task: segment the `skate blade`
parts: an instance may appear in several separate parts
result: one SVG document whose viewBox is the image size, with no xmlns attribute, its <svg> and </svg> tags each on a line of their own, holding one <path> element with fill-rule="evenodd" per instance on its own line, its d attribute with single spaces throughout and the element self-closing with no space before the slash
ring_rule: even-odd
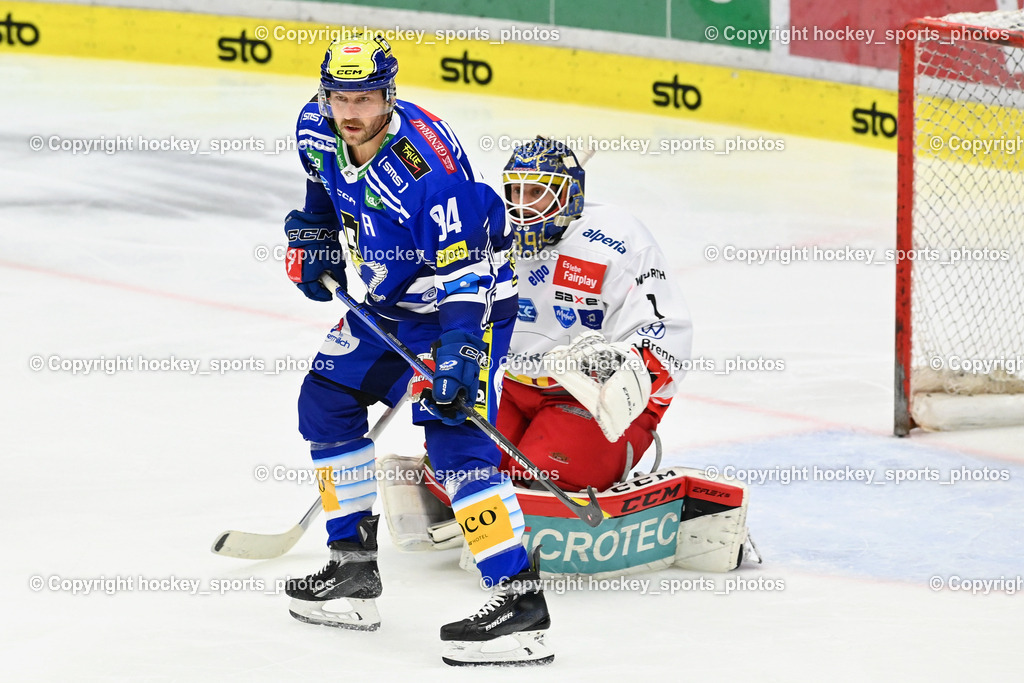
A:
<svg viewBox="0 0 1024 683">
<path fill-rule="evenodd" d="M 293 598 L 289 607 L 289 612 L 295 619 L 307 623 L 357 630 L 374 631 L 380 627 L 380 616 L 373 599 L 348 599 L 344 598 L 324 601 L 309 601 Z"/>
<path fill-rule="evenodd" d="M 452 666 L 524 666 L 548 664 L 554 660 L 554 653 L 543 643 L 546 630 L 526 631 L 507 635 L 488 641 L 447 641 L 442 657 L 443 662 Z"/>
</svg>

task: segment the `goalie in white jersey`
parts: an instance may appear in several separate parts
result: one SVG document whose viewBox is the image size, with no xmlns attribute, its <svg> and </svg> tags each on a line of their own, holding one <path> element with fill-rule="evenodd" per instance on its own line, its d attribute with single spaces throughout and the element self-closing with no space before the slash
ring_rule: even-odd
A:
<svg viewBox="0 0 1024 683">
<path fill-rule="evenodd" d="M 576 491 L 591 485 L 601 491 L 610 486 L 639 461 L 685 373 L 684 362 L 690 357 L 692 334 L 690 316 L 665 257 L 652 235 L 636 218 L 621 208 L 589 202 L 584 206 L 584 171 L 575 154 L 562 143 L 540 137 L 516 150 L 503 171 L 505 205 L 519 245 L 519 312 L 511 344 L 497 426 L 523 453 L 563 489 Z M 530 476 L 506 456 L 501 467 L 522 482 Z"/>
</svg>

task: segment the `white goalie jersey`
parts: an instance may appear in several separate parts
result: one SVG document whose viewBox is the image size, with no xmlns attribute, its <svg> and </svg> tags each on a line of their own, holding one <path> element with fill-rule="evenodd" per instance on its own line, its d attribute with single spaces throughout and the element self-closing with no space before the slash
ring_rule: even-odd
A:
<svg viewBox="0 0 1024 683">
<path fill-rule="evenodd" d="M 609 342 L 625 342 L 637 347 L 653 375 L 650 407 L 660 415 L 676 392 L 675 384 L 683 378 L 691 353 L 692 323 L 681 293 L 670 276 L 666 258 L 647 228 L 623 208 L 588 202 L 582 216 L 568 227 L 560 241 L 517 263 L 519 286 L 519 313 L 509 353 L 507 378 L 541 387 L 554 385 L 544 354 L 588 331 L 600 331 Z"/>
</svg>

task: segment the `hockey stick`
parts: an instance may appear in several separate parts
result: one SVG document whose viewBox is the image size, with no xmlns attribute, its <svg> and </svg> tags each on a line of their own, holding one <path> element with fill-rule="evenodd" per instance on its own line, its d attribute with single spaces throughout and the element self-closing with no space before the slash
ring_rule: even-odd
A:
<svg viewBox="0 0 1024 683">
<path fill-rule="evenodd" d="M 287 531 L 279 534 L 263 534 L 231 530 L 220 533 L 211 548 L 212 552 L 219 555 L 255 560 L 269 559 L 281 556 L 290 550 L 308 529 L 312 523 L 318 516 L 322 509 L 321 499 L 319 495 L 297 524 Z M 395 406 L 386 410 L 365 437 L 372 441 L 376 440 L 397 413 L 406 400 L 405 395 Z"/>
<path fill-rule="evenodd" d="M 491 424 L 472 407 L 467 405 L 460 399 L 455 404 L 456 408 L 494 441 L 500 448 L 506 452 L 522 467 L 533 475 L 535 479 L 587 524 L 591 527 L 596 527 L 601 524 L 605 516 L 598 503 L 595 490 L 591 486 L 586 489 L 590 501 L 586 504 L 581 504 L 568 496 L 560 489 L 549 481 L 548 477 Z M 396 337 L 382 328 L 371 314 L 348 294 L 333 278 L 326 274 L 320 277 L 320 282 L 330 289 L 363 323 L 377 334 L 397 353 L 418 372 L 428 379 L 433 381 L 433 371 Z"/>
</svg>

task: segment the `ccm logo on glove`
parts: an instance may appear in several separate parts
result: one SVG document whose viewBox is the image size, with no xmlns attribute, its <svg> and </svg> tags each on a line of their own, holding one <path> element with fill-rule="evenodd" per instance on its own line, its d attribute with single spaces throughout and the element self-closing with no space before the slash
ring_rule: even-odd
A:
<svg viewBox="0 0 1024 683">
<path fill-rule="evenodd" d="M 325 228 L 307 228 L 305 229 L 294 229 L 288 230 L 286 235 L 289 242 L 298 241 L 325 241 L 338 242 L 338 230 Z"/>
<path fill-rule="evenodd" d="M 477 363 L 480 368 L 490 368 L 490 359 L 488 355 L 474 347 L 466 345 L 462 347 L 458 353 L 466 358 L 472 359 Z"/>
</svg>

